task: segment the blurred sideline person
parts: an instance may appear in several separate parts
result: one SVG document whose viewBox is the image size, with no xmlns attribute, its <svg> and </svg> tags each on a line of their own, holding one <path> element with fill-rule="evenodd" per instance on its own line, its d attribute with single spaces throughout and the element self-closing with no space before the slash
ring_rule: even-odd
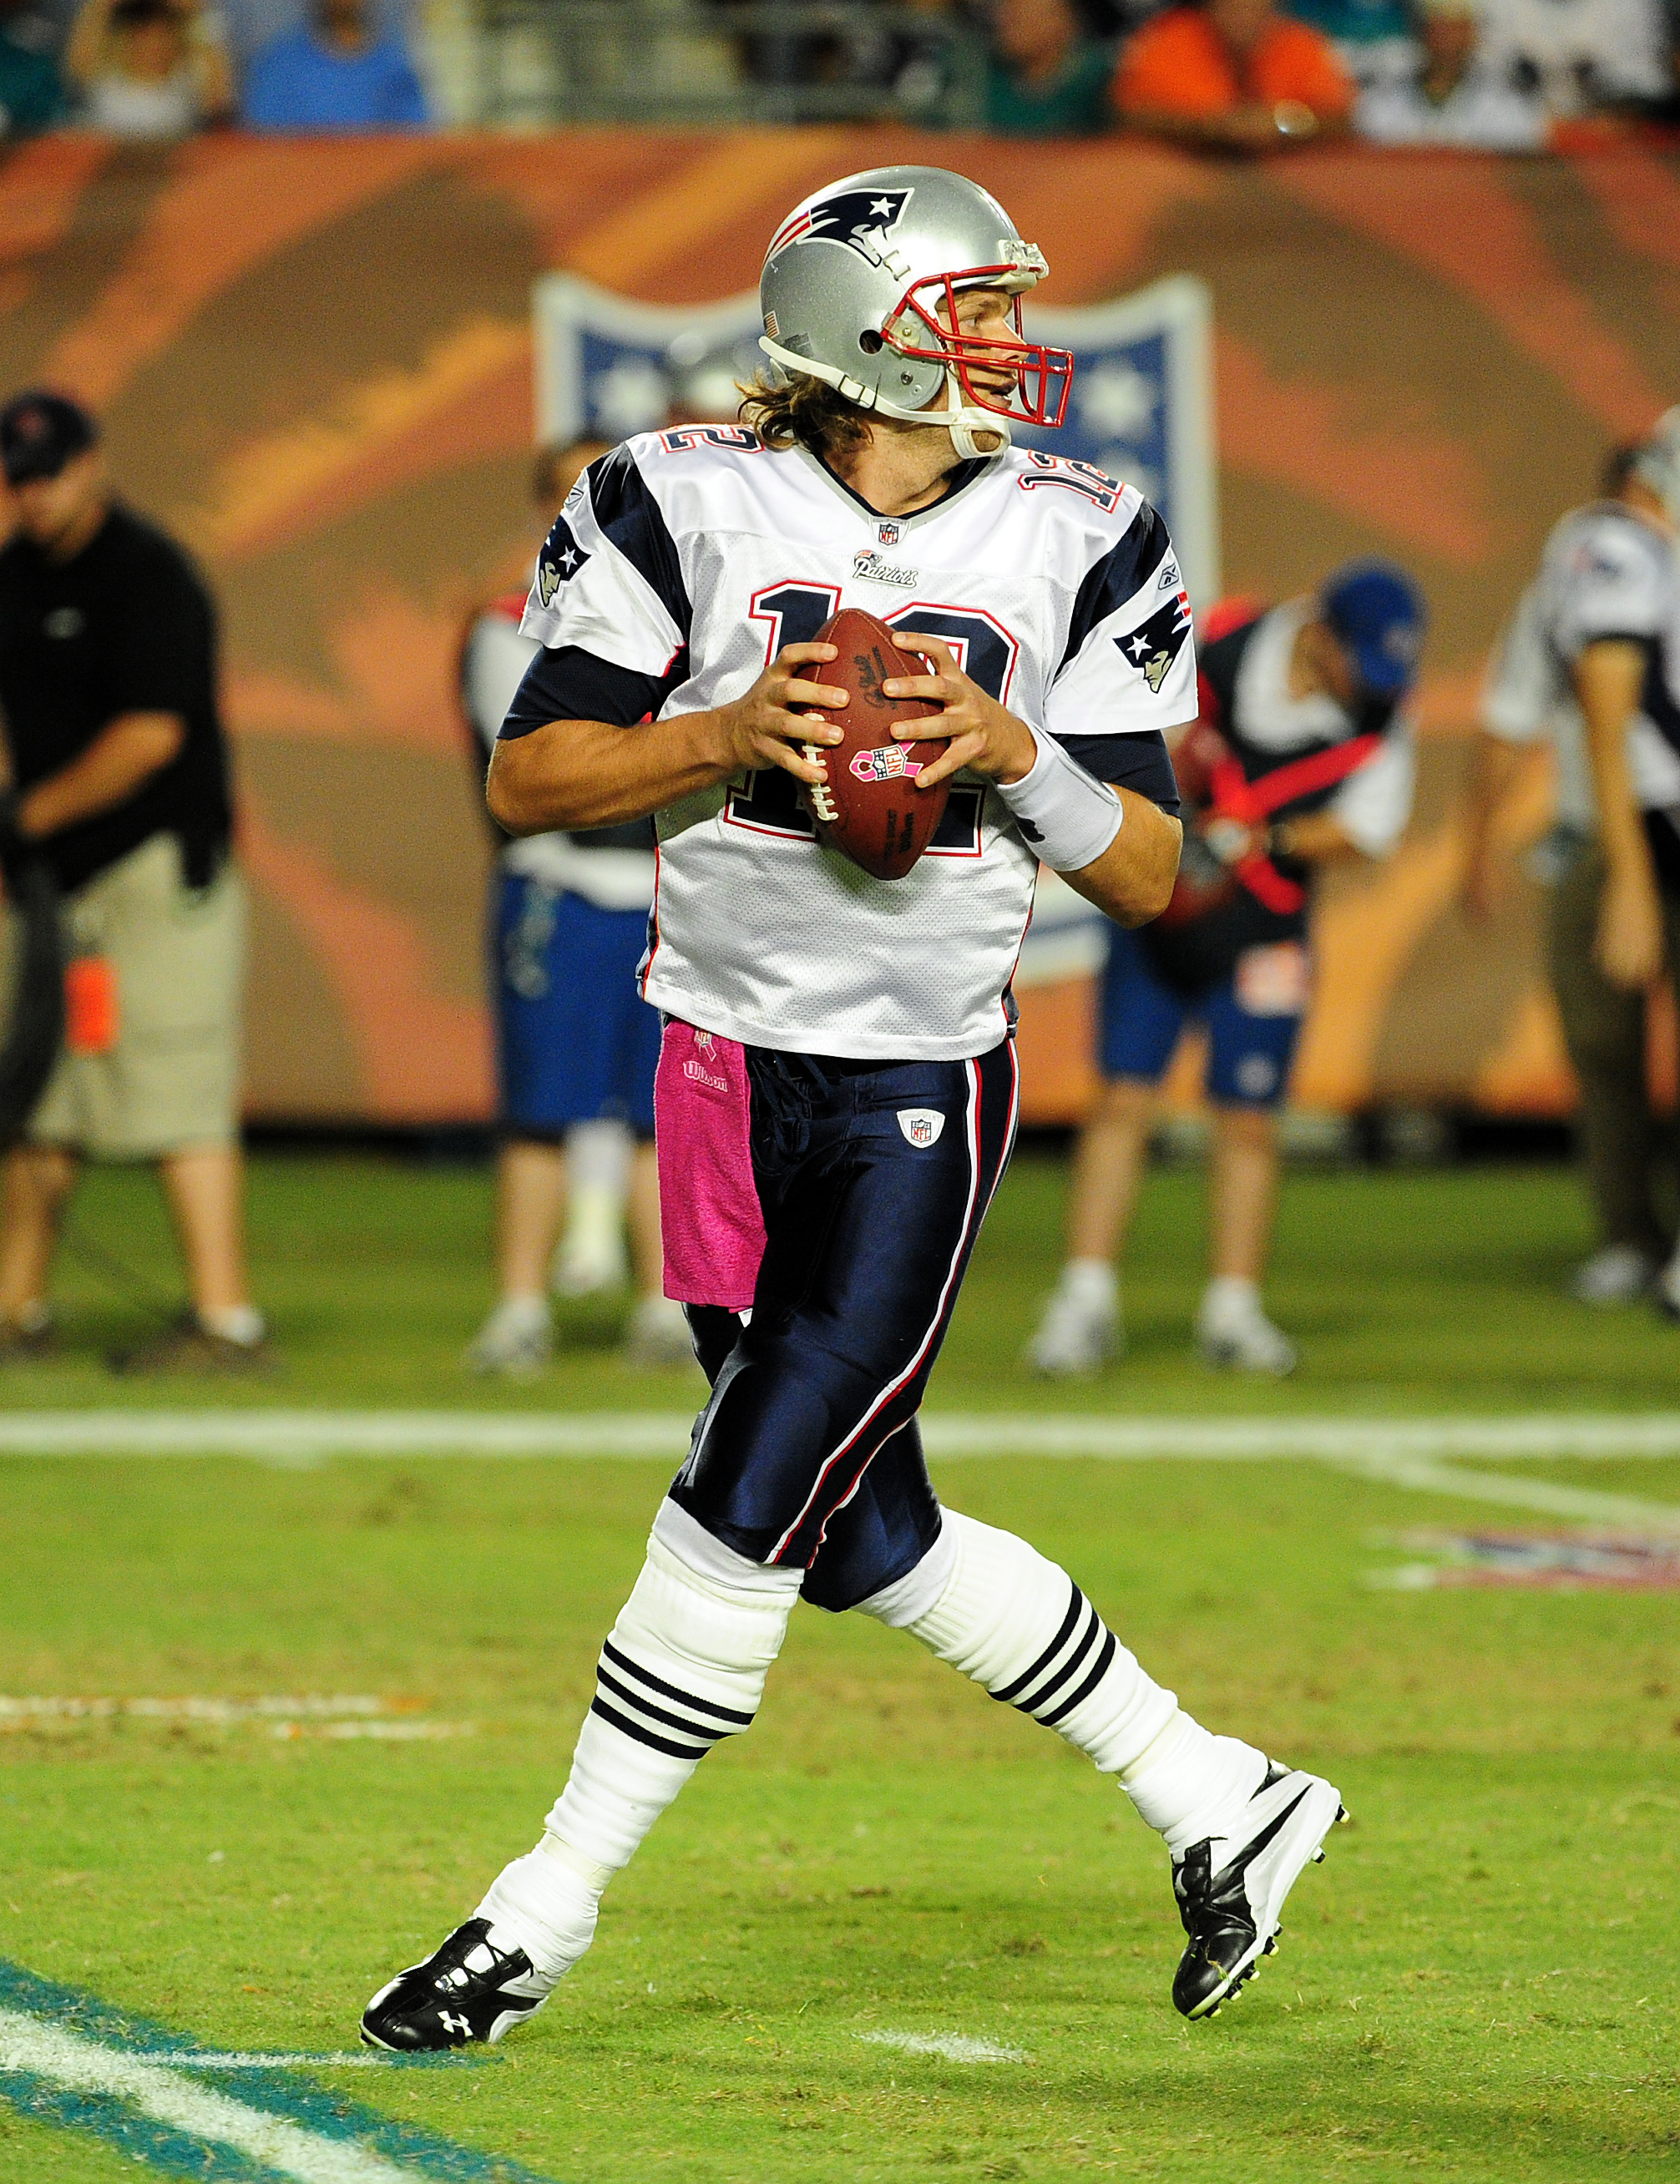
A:
<svg viewBox="0 0 1680 2184">
<path fill-rule="evenodd" d="M 1200 655 L 1200 716 L 1174 749 L 1180 790 L 1198 815 L 1188 829 L 1180 883 L 1164 917 L 1140 932 L 1113 932 L 1102 995 L 1100 1065 L 1106 1084 L 1076 1150 L 1069 1199 L 1066 1266 L 1028 1351 L 1031 1365 L 1048 1376 L 1094 1372 L 1124 1346 L 1115 1257 L 1130 1229 L 1162 1078 L 1191 1020 L 1204 1022 L 1209 1039 L 1206 1089 L 1215 1113 L 1210 1178 L 1210 1276 L 1196 1321 L 1198 1346 L 1209 1364 L 1282 1376 L 1297 1364 L 1295 1346 L 1266 1315 L 1259 1295 L 1274 1226 L 1278 1178 L 1275 1112 L 1282 1100 L 1312 985 L 1307 919 L 1313 875 L 1331 861 L 1388 855 L 1409 819 L 1415 772 L 1414 739 L 1400 705 L 1415 677 L 1423 627 L 1423 604 L 1409 578 L 1393 565 L 1370 560 L 1336 571 L 1319 594 L 1261 612 L 1238 606 L 1215 613 Z"/>
<path fill-rule="evenodd" d="M 62 397 L 32 392 L 0 410 L 0 455 L 18 527 L 0 556 L 0 705 L 12 777 L 3 822 L 20 838 L 42 844 L 66 900 L 68 1045 L 29 1126 L 28 1139 L 7 1157 L 0 1232 L 0 1358 L 40 1355 L 52 1342 L 47 1285 L 60 1218 L 82 1156 L 158 1164 L 186 1265 L 192 1308 L 161 1338 L 115 1362 L 123 1369 L 247 1370 L 265 1357 L 265 1326 L 247 1289 L 237 1105 L 246 931 L 245 892 L 230 853 L 232 817 L 226 746 L 217 710 L 215 609 L 200 578 L 179 547 L 111 498 L 92 417 Z"/>
<path fill-rule="evenodd" d="M 470 1368 L 488 1374 L 525 1375 L 541 1370 L 551 1355 L 550 1267 L 570 1195 L 573 1221 L 558 1272 L 561 1289 L 572 1295 L 615 1284 L 622 1274 L 626 1130 L 638 1141 L 628 1167 L 633 1266 L 640 1293 L 628 1334 L 628 1357 L 639 1364 L 688 1363 L 693 1353 L 681 1307 L 662 1297 L 657 1176 L 653 1148 L 653 1084 L 660 1040 L 660 1020 L 635 987 L 655 880 L 651 824 L 501 840 L 491 925 L 502 1142 L 498 1159 L 496 1252 L 499 1301 L 466 1353 Z M 515 694 L 539 646 L 518 633 L 525 593 L 496 601 L 473 621 L 462 655 L 461 700 L 486 766 Z M 608 450 L 603 441 L 581 440 L 539 452 L 533 472 L 533 500 L 546 532 L 587 464 Z"/>
<path fill-rule="evenodd" d="M 1549 539 L 1539 570 L 1503 636 L 1483 705 L 1483 732 L 1471 770 L 1464 904 L 1469 916 L 1486 918 L 1496 898 L 1499 877 L 1492 823 L 1524 745 L 1549 733 L 1557 755 L 1557 822 L 1552 844 L 1557 876 L 1549 909 L 1548 960 L 1570 1060 L 1581 1085 L 1580 1147 L 1600 1236 L 1599 1248 L 1574 1273 L 1569 1287 L 1580 1301 L 1604 1306 L 1633 1301 L 1649 1289 L 1671 1246 L 1651 1190 L 1657 1134 L 1645 1074 L 1647 992 L 1664 969 L 1674 982 L 1680 955 L 1680 573 L 1673 538 L 1680 502 L 1680 410 L 1669 411 L 1649 441 L 1616 453 L 1605 476 L 1606 497 L 1564 516 Z M 1680 1289 L 1672 1268 L 1659 1294 L 1666 1308 L 1680 1308 Z"/>
</svg>

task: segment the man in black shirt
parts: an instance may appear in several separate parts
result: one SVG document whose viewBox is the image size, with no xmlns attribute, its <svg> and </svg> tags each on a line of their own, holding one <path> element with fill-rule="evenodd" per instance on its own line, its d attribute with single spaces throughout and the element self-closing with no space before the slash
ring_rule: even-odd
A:
<svg viewBox="0 0 1680 2184">
<path fill-rule="evenodd" d="M 51 1344 L 47 1285 L 59 1217 L 83 1155 L 158 1162 L 185 1259 L 193 1308 L 165 1338 L 122 1361 L 131 1368 L 245 1368 L 262 1357 L 264 1328 L 246 1287 L 237 1095 L 244 943 L 244 895 L 229 855 L 231 814 L 226 746 L 216 709 L 215 609 L 198 575 L 174 542 L 111 499 L 93 419 L 65 398 L 36 391 L 0 410 L 0 456 L 17 524 L 0 557 L 0 709 L 13 784 L 0 805 L 0 828 L 44 851 L 66 899 L 67 1049 L 20 1145 L 8 1156 L 0 1230 L 0 1358 L 37 1354 Z"/>
</svg>

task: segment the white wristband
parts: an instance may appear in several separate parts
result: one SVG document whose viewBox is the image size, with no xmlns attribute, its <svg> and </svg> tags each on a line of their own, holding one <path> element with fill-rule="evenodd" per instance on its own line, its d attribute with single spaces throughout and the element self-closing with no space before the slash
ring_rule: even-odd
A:
<svg viewBox="0 0 1680 2184">
<path fill-rule="evenodd" d="M 1121 828 L 1124 811 L 1113 790 L 1086 772 L 1048 733 L 1034 731 L 1037 755 L 1030 771 L 1016 783 L 993 784 L 1012 813 L 1023 836 L 1045 864 L 1059 872 L 1080 870 L 1102 855 Z"/>
</svg>

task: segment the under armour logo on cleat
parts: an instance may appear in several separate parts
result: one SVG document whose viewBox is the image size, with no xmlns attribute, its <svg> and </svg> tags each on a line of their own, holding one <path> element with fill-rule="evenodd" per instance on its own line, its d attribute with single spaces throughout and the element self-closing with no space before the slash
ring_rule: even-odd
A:
<svg viewBox="0 0 1680 2184">
<path fill-rule="evenodd" d="M 469 2036 L 472 2029 L 470 2020 L 463 2015 L 453 2015 L 446 2010 L 439 2012 L 439 2024 L 444 2031 L 458 2034 L 464 2037 Z"/>
</svg>

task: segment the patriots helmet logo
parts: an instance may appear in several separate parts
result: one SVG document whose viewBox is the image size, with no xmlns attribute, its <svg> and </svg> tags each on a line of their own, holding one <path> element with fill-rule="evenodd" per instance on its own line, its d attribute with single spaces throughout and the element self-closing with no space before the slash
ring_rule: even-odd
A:
<svg viewBox="0 0 1680 2184">
<path fill-rule="evenodd" d="M 568 525 L 563 517 L 556 521 L 546 541 L 537 569 L 537 588 L 540 604 L 545 609 L 550 604 L 558 589 L 584 566 L 591 556 L 578 549 Z"/>
<path fill-rule="evenodd" d="M 1190 632 L 1192 621 L 1187 595 L 1181 588 L 1174 599 L 1157 609 L 1140 627 L 1114 642 L 1129 663 L 1141 673 L 1153 693 L 1158 694 L 1167 673 Z"/>
<path fill-rule="evenodd" d="M 873 265 L 879 265 L 884 255 L 882 243 L 903 215 L 914 193 L 913 188 L 842 191 L 810 202 L 794 213 L 773 237 L 767 254 L 767 264 L 793 246 L 812 241 L 824 241 L 848 248 Z"/>
</svg>

